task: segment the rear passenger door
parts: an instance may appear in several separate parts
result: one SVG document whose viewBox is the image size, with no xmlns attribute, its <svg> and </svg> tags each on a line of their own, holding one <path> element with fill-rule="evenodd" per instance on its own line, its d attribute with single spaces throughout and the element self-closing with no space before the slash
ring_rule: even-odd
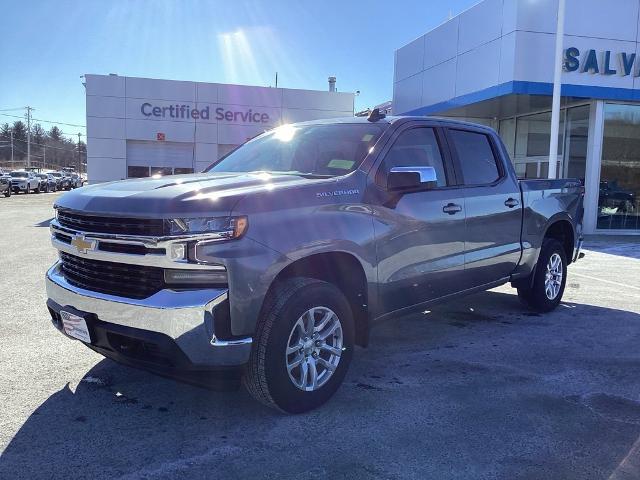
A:
<svg viewBox="0 0 640 480">
<path fill-rule="evenodd" d="M 374 223 L 378 269 L 380 310 L 384 313 L 419 304 L 459 290 L 460 279 L 464 274 L 464 249 L 465 223 L 463 190 L 457 186 L 442 130 L 427 123 L 413 122 L 395 133 L 391 143 L 382 154 L 382 159 L 375 174 L 374 197 L 369 203 L 375 206 Z M 434 167 L 438 183 L 430 188 L 417 191 L 390 191 L 386 182 L 390 170 L 394 167 Z"/>
<path fill-rule="evenodd" d="M 511 274 L 517 265 L 520 256 L 521 210 L 519 185 L 502 163 L 499 147 L 492 136 L 482 129 L 475 130 L 471 127 L 458 128 L 447 128 L 447 136 L 454 161 L 464 187 L 464 200 L 466 216 L 465 259 L 465 287 L 471 288 L 503 279 Z"/>
</svg>

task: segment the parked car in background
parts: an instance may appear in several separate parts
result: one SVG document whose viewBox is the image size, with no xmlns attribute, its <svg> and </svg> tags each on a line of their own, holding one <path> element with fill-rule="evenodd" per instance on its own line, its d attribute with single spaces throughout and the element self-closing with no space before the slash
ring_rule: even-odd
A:
<svg viewBox="0 0 640 480">
<path fill-rule="evenodd" d="M 57 183 L 55 179 L 51 174 L 45 173 L 38 173 L 37 176 L 40 180 L 40 190 L 44 192 L 55 192 L 57 189 Z"/>
<path fill-rule="evenodd" d="M 40 180 L 33 172 L 23 171 L 14 171 L 10 173 L 11 178 L 11 182 L 12 188 L 15 193 L 23 192 L 27 194 L 31 193 L 31 190 L 38 194 L 40 191 Z"/>
<path fill-rule="evenodd" d="M 12 192 L 11 177 L 8 172 L 6 172 L 0 169 L 0 193 L 6 197 L 10 197 Z"/>
<path fill-rule="evenodd" d="M 75 173 L 71 173 L 70 178 L 71 176 L 71 182 L 72 188 L 79 188 L 83 186 L 84 180 L 79 174 Z"/>
<path fill-rule="evenodd" d="M 48 190 L 48 178 L 46 174 L 36 173 L 34 171 L 34 174 L 38 180 L 39 182 L 38 191 L 41 192 L 47 192 Z"/>
<path fill-rule="evenodd" d="M 70 190 L 71 186 L 70 177 L 67 176 L 65 172 L 52 172 L 51 174 L 56 180 L 56 186 L 57 190 Z"/>
</svg>

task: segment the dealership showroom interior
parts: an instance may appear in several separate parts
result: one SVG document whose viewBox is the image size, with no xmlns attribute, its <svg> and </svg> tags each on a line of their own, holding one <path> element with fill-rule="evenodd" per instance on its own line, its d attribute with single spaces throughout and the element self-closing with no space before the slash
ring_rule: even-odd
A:
<svg viewBox="0 0 640 480">
<path fill-rule="evenodd" d="M 0 96 L 0 479 L 148 478 L 363 479 L 640 479 L 640 0 L 398 0 L 309 1 L 117 0 L 106 2 L 29 0 L 2 4 Z"/>
</svg>

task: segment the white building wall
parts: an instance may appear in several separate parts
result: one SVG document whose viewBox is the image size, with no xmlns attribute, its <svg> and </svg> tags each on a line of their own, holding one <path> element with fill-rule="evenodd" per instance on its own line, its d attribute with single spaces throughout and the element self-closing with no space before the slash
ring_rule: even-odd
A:
<svg viewBox="0 0 640 480">
<path fill-rule="evenodd" d="M 354 97 L 353 93 L 315 91 L 178 81 L 99 75 L 86 75 L 87 135 L 87 167 L 89 180 L 93 183 L 127 178 L 127 141 L 159 142 L 156 135 L 163 132 L 166 142 L 178 142 L 192 145 L 193 157 L 191 162 L 195 171 L 200 171 L 231 148 L 264 131 L 284 123 L 353 115 Z M 144 114 L 152 112 L 154 107 L 161 109 L 177 104 L 210 112 L 207 119 L 188 117 L 170 118 L 166 109 L 164 117 Z M 251 122 L 241 117 L 218 119 L 215 111 L 220 108 L 226 111 L 246 113 L 250 111 L 268 116 L 266 121 Z M 143 114 L 141 108 L 144 103 L 150 103 Z"/>
<path fill-rule="evenodd" d="M 395 60 L 393 110 L 399 114 L 445 102 L 513 81 L 551 83 L 553 76 L 557 0 L 485 0 L 396 51 Z M 577 47 L 583 57 L 589 49 L 596 49 L 601 70 L 604 50 L 611 50 L 611 63 L 619 70 L 618 52 L 636 53 L 635 74 L 640 63 L 640 44 L 638 44 L 640 0 L 567 0 L 564 47 Z M 640 89 L 640 76 L 615 74 L 609 75 L 564 71 L 562 80 L 564 84 L 627 89 Z"/>
</svg>

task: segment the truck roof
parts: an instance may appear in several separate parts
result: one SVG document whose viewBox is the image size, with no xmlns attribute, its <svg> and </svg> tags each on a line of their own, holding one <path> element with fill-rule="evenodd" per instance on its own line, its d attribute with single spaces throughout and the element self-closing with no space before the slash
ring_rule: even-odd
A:
<svg viewBox="0 0 640 480">
<path fill-rule="evenodd" d="M 446 117 L 428 116 L 401 116 L 389 115 L 374 121 L 370 121 L 367 117 L 343 117 L 331 118 L 301 122 L 296 122 L 297 125 L 323 125 L 347 123 L 351 124 L 364 123 L 392 124 L 394 123 L 413 120 L 429 120 L 448 125 L 469 126 L 485 128 L 492 131 L 491 127 L 466 121 L 459 120 Z"/>
</svg>

